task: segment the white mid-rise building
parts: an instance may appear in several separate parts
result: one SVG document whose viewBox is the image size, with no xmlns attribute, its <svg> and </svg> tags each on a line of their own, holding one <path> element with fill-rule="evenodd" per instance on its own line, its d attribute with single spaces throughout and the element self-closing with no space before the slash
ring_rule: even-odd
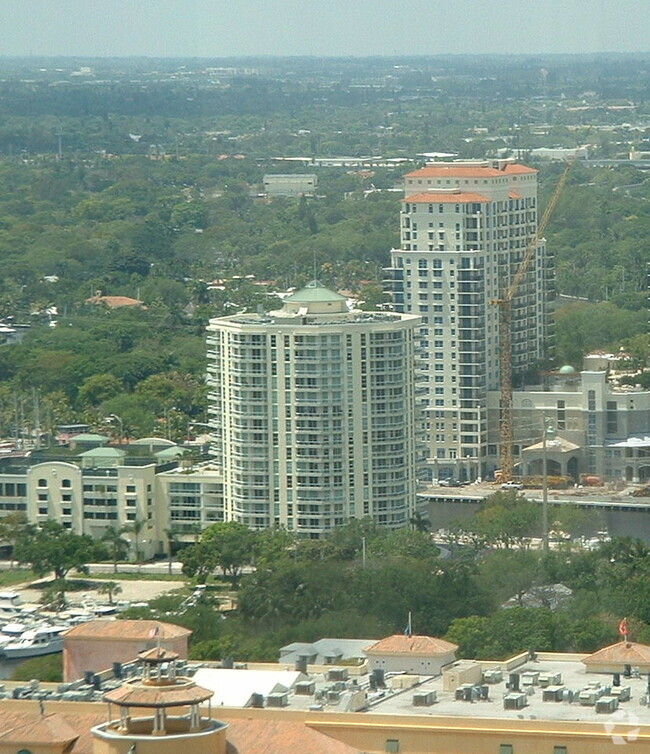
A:
<svg viewBox="0 0 650 754">
<path fill-rule="evenodd" d="M 420 317 L 405 314 L 348 310 L 345 298 L 315 282 L 286 298 L 282 310 L 268 313 L 247 313 L 215 319 L 210 321 L 208 343 L 209 403 L 216 458 L 222 464 L 225 517 L 258 529 L 277 525 L 315 537 L 355 517 L 372 516 L 378 524 L 396 528 L 406 525 L 414 510 L 419 433 L 422 428 L 422 416 L 416 395 L 415 374 Z"/>
<path fill-rule="evenodd" d="M 475 478 L 492 473 L 498 465 L 498 450 L 488 457 L 487 416 L 487 391 L 500 388 L 499 334 L 499 307 L 492 302 L 504 294 L 537 231 L 537 171 L 509 160 L 490 161 L 461 161 L 432 163 L 405 176 L 405 197 L 401 205 L 401 247 L 391 251 L 391 267 L 387 270 L 396 310 L 421 316 L 420 341 L 426 366 L 428 416 L 427 438 L 433 477 Z M 544 344 L 549 340 L 554 296 L 554 260 L 541 241 L 512 302 L 512 364 L 515 383 L 544 356 Z"/>
</svg>

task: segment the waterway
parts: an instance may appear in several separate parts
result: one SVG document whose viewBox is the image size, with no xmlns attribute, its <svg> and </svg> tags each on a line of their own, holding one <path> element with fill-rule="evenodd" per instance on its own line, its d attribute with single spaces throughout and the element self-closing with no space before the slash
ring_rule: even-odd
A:
<svg viewBox="0 0 650 754">
<path fill-rule="evenodd" d="M 622 500 L 615 507 L 579 498 L 571 502 L 587 513 L 585 531 L 581 533 L 586 537 L 594 537 L 598 531 L 606 531 L 613 537 L 627 537 L 638 538 L 650 544 L 650 505 L 640 505 L 632 498 L 627 506 Z M 452 501 L 448 498 L 443 501 L 431 501 L 425 507 L 432 530 L 448 528 L 455 523 L 468 521 L 480 508 L 480 501 Z M 556 504 L 551 500 L 549 504 L 549 515 L 552 521 L 552 512 Z"/>
</svg>

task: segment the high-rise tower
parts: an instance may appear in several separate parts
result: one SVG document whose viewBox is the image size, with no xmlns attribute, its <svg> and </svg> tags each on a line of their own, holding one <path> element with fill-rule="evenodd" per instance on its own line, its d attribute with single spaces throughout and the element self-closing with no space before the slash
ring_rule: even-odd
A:
<svg viewBox="0 0 650 754">
<path fill-rule="evenodd" d="M 499 308 L 489 302 L 502 295 L 535 235 L 537 224 L 537 171 L 509 160 L 443 162 L 430 164 L 405 176 L 405 193 L 400 216 L 401 248 L 392 251 L 388 275 L 397 311 L 421 315 L 423 321 L 419 333 L 427 380 L 427 436 L 433 477 L 473 479 L 491 473 L 498 465 L 498 440 L 488 439 L 486 416 L 487 391 L 499 388 Z M 541 242 L 512 304 L 512 362 L 515 378 L 522 377 L 543 355 L 543 346 L 548 337 L 554 296 L 554 261 Z"/>
<path fill-rule="evenodd" d="M 371 516 L 378 524 L 395 528 L 406 525 L 415 509 L 416 465 L 422 420 L 415 391 L 416 355 L 420 317 L 405 314 L 348 310 L 345 298 L 315 282 L 286 298 L 282 310 L 263 314 L 249 313 L 214 319 L 210 321 L 208 343 L 211 429 L 215 438 L 215 455 L 222 462 L 225 517 L 258 529 L 278 525 L 316 537 L 353 517 Z"/>
</svg>

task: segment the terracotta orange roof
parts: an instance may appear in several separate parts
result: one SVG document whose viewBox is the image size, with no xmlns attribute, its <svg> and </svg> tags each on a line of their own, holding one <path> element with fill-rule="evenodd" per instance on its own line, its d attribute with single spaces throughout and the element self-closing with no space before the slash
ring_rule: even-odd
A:
<svg viewBox="0 0 650 754">
<path fill-rule="evenodd" d="M 228 719 L 227 739 L 234 752 L 245 754 L 286 754 L 286 752 L 300 752 L 304 754 L 361 754 L 361 751 L 311 728 L 306 724 L 299 721 L 251 719 Z"/>
<path fill-rule="evenodd" d="M 377 642 L 365 650 L 367 655 L 380 654 L 401 654 L 422 655 L 429 656 L 446 654 L 457 650 L 459 646 L 441 639 L 427 636 L 397 634 L 385 638 Z"/>
<path fill-rule="evenodd" d="M 147 661 L 151 663 L 159 663 L 168 662 L 179 658 L 178 653 L 168 650 L 163 647 L 155 647 L 138 653 L 138 658 L 144 661 Z"/>
<path fill-rule="evenodd" d="M 86 302 L 95 304 L 104 303 L 111 309 L 129 306 L 133 307 L 138 306 L 142 306 L 143 302 L 139 300 L 124 296 L 95 296 L 85 300 Z"/>
<path fill-rule="evenodd" d="M 535 173 L 539 172 L 535 169 L 519 164 L 507 163 L 502 171 L 496 168 L 486 166 L 450 165 L 429 165 L 406 174 L 405 178 L 485 178 L 502 177 L 505 175 Z"/>
<path fill-rule="evenodd" d="M 119 641 L 168 640 L 191 636 L 192 631 L 173 624 L 152 620 L 119 620 L 96 620 L 83 623 L 70 629 L 63 634 L 65 638 L 106 640 Z M 155 630 L 159 628 L 159 634 L 154 635 Z"/>
<path fill-rule="evenodd" d="M 518 163 L 507 163 L 505 167 L 503 172 L 507 174 L 534 174 L 539 172 L 538 170 Z"/>
<path fill-rule="evenodd" d="M 634 642 L 628 642 L 622 641 L 597 651 L 581 661 L 586 665 L 607 663 L 630 664 L 645 664 L 650 663 L 650 646 Z"/>
<path fill-rule="evenodd" d="M 431 191 L 412 195 L 404 199 L 403 202 L 416 203 L 457 203 L 474 202 L 487 203 L 492 201 L 483 195 L 471 192 L 445 193 Z"/>
<path fill-rule="evenodd" d="M 42 716 L 31 715 L 27 716 L 16 716 L 15 726 L 3 730 L 0 734 L 0 743 L 7 745 L 11 744 L 16 746 L 25 745 L 33 746 L 58 744 L 63 746 L 67 746 L 79 737 L 79 733 L 75 731 L 61 715 L 55 713 Z M 3 718 L 2 723 L 7 724 Z M 23 717 L 27 719 L 19 719 Z"/>
<path fill-rule="evenodd" d="M 518 199 L 523 198 L 522 194 L 516 191 L 510 190 L 508 194 L 509 198 L 514 199 Z"/>
<path fill-rule="evenodd" d="M 260 719 L 234 718 L 230 719 L 226 715 L 228 748 L 229 752 L 244 754 L 285 754 L 290 751 L 308 754 L 361 754 L 360 750 L 338 741 L 312 728 L 300 721 L 281 719 Z M 46 719 L 59 718 L 74 734 L 70 742 L 78 735 L 78 739 L 70 754 L 93 754 L 93 738 L 90 731 L 94 727 L 107 722 L 105 705 L 98 705 L 95 713 L 68 712 L 46 715 Z M 0 728 L 3 732 L 0 742 L 29 749 L 29 745 L 36 746 L 33 739 L 14 740 L 11 735 L 18 727 L 27 729 L 38 724 L 41 719 L 35 702 L 32 712 L 15 712 L 5 707 L 0 710 Z M 67 738 L 60 743 L 67 743 Z M 219 718 L 218 712 L 214 717 Z"/>
<path fill-rule="evenodd" d="M 107 692 L 104 696 L 105 701 L 123 706 L 146 707 L 170 707 L 197 704 L 209 699 L 214 695 L 213 691 L 197 685 L 192 681 L 184 679 L 178 679 L 176 683 L 171 683 L 167 685 L 148 685 L 139 680 L 128 682 L 116 689 Z"/>
</svg>

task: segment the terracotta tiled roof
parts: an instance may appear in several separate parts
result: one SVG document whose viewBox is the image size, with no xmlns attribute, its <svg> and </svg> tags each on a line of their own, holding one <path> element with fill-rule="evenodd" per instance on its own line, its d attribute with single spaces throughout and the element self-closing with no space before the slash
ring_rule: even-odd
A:
<svg viewBox="0 0 650 754">
<path fill-rule="evenodd" d="M 510 190 L 507 196 L 511 199 L 518 199 L 523 198 L 522 194 L 516 191 Z"/>
<path fill-rule="evenodd" d="M 286 754 L 293 751 L 302 754 L 361 754 L 360 750 L 346 745 L 311 728 L 303 722 L 285 719 L 226 719 L 227 727 L 228 754 Z M 105 705 L 97 705 L 97 713 L 78 713 L 69 712 L 46 715 L 45 719 L 59 718 L 62 731 L 64 724 L 73 733 L 72 738 L 53 739 L 64 743 L 80 736 L 70 753 L 75 754 L 93 754 L 93 738 L 90 732 L 93 727 L 107 722 Z M 4 732 L 0 738 L 2 744 L 17 744 L 16 748 L 29 748 L 28 744 L 36 745 L 34 739 L 14 739 L 11 734 L 19 728 L 27 731 L 32 727 L 39 726 L 42 719 L 34 706 L 34 712 L 14 712 L 8 708 L 0 709 L 0 729 Z M 219 718 L 218 712 L 214 717 Z"/>
<path fill-rule="evenodd" d="M 503 172 L 507 174 L 533 174 L 538 173 L 538 170 L 521 164 L 515 163 L 507 163 L 505 167 Z"/>
<path fill-rule="evenodd" d="M 180 680 L 178 683 L 166 686 L 146 685 L 139 681 L 126 683 L 118 688 L 106 693 L 103 697 L 105 701 L 123 706 L 146 707 L 169 707 L 196 704 L 208 700 L 214 695 L 213 691 L 202 687 L 190 682 Z"/>
<path fill-rule="evenodd" d="M 60 715 L 55 713 L 42 716 L 30 715 L 15 715 L 15 723 L 12 727 L 10 720 L 5 720 L 4 715 L 1 720 L 3 727 L 0 736 L 0 744 L 9 745 L 28 745 L 33 746 L 49 744 L 55 744 L 68 745 L 79 737 L 79 733 Z M 5 725 L 11 726 L 5 729 Z"/>
<path fill-rule="evenodd" d="M 303 754 L 362 754 L 359 750 L 312 729 L 302 722 L 284 720 L 240 719 L 227 720 L 228 754 L 285 754 L 292 752 Z"/>
<path fill-rule="evenodd" d="M 441 639 L 426 636 L 397 634 L 382 639 L 366 649 L 366 655 L 383 654 L 405 654 L 429 656 L 436 655 L 441 655 L 456 651 L 459 646 Z"/>
<path fill-rule="evenodd" d="M 142 306 L 143 302 L 139 300 L 124 296 L 94 296 L 86 300 L 86 303 L 92 303 L 96 304 L 103 303 L 112 309 L 114 308 Z"/>
<path fill-rule="evenodd" d="M 179 657 L 178 653 L 168 650 L 163 647 L 154 647 L 154 648 L 140 652 L 138 654 L 139 659 L 150 662 L 160 663 L 167 662 L 177 659 Z"/>
<path fill-rule="evenodd" d="M 478 193 L 467 192 L 449 193 L 443 193 L 432 191 L 417 194 L 407 197 L 402 201 L 412 203 L 464 203 L 468 202 L 487 203 L 492 200 Z"/>
<path fill-rule="evenodd" d="M 646 664 L 650 663 L 650 646 L 634 642 L 628 642 L 622 641 L 597 651 L 586 658 L 582 662 L 586 665 L 607 663 L 628 664 Z"/>
<path fill-rule="evenodd" d="M 191 636 L 192 631 L 176 625 L 152 620 L 117 620 L 99 620 L 89 621 L 76 626 L 65 632 L 64 638 L 108 640 L 117 641 L 148 641 L 158 640 L 163 641 Z M 155 629 L 159 629 L 159 634 L 154 636 Z"/>
<path fill-rule="evenodd" d="M 429 165 L 406 174 L 405 178 L 484 178 L 503 177 L 504 175 L 523 174 L 533 174 L 538 172 L 536 169 L 518 164 L 507 163 L 502 171 L 496 168 L 484 166 L 452 165 Z"/>
</svg>

